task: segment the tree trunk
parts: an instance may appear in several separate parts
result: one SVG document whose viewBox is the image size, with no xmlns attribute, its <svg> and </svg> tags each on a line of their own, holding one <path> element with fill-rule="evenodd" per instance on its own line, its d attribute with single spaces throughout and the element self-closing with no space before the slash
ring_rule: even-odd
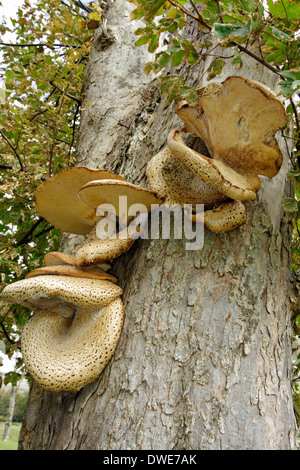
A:
<svg viewBox="0 0 300 470">
<path fill-rule="evenodd" d="M 2 439 L 5 442 L 7 442 L 9 438 L 10 431 L 15 408 L 16 396 L 17 386 L 12 384 L 11 389 L 9 401 L 9 408 L 8 408 L 6 420 L 3 434 Z"/>
<path fill-rule="evenodd" d="M 282 197 L 290 192 L 286 179 L 288 160 L 285 154 L 285 162 L 279 174 L 273 179 L 264 178 L 256 202 L 246 203 L 247 223 L 230 233 L 216 235 L 205 230 L 203 248 L 199 250 L 185 250 L 185 240 L 138 240 L 130 251 L 115 261 L 112 272 L 118 276 L 123 293 L 126 316 L 123 332 L 114 356 L 98 380 L 75 394 L 47 392 L 32 384 L 20 438 L 20 449 L 130 449 L 134 450 L 259 449 L 296 449 L 296 429 L 291 389 L 291 313 L 290 298 L 293 294 L 289 266 L 290 227 L 282 209 Z M 119 0 L 110 7 L 107 19 L 107 31 L 97 30 L 87 72 L 84 107 L 79 138 L 77 164 L 113 170 L 134 183 L 147 186 L 145 169 L 147 162 L 165 145 L 169 130 L 183 126 L 171 107 L 165 107 L 160 99 L 157 80 L 142 75 L 143 66 L 149 59 L 145 48 L 134 48 L 133 32 L 138 26 L 129 22 L 129 3 Z M 249 59 L 239 74 L 255 79 L 275 89 L 276 79 L 266 70 Z M 188 84 L 195 84 L 209 64 L 208 60 L 187 75 Z M 70 252 L 76 247 L 80 237 L 66 236 L 63 249 Z M 238 73 L 227 66 L 217 81 Z"/>
</svg>

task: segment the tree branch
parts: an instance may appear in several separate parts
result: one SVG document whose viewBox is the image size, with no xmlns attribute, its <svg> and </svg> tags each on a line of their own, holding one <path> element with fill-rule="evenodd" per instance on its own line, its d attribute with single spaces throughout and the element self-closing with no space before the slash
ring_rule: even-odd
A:
<svg viewBox="0 0 300 470">
<path fill-rule="evenodd" d="M 15 247 L 18 247 L 26 243 L 26 242 L 31 236 L 34 231 L 40 224 L 44 219 L 45 218 L 40 217 L 35 223 L 24 236 L 23 236 L 21 240 L 15 244 Z"/>
<path fill-rule="evenodd" d="M 4 43 L 0 42 L 0 46 L 13 47 L 44 47 L 52 49 L 52 48 L 57 47 L 77 48 L 78 48 L 78 45 L 62 44 L 53 44 L 51 45 L 43 43 L 37 43 L 39 44 L 33 43 L 20 44 L 10 43 Z"/>
<path fill-rule="evenodd" d="M 0 134 L 13 151 L 18 160 L 20 165 L 21 171 L 24 171 L 24 168 L 20 155 L 19 155 L 17 150 L 11 142 L 3 133 L 1 129 L 0 130 Z"/>
<path fill-rule="evenodd" d="M 13 166 L 12 165 L 0 164 L 0 171 L 1 169 L 4 170 L 12 170 L 13 168 Z"/>
<path fill-rule="evenodd" d="M 238 43 L 234 41 L 232 41 L 228 44 L 237 47 L 239 50 L 240 51 L 251 57 L 273 72 L 274 73 L 278 75 L 282 78 L 284 78 L 280 72 L 280 71 L 250 51 L 249 50 Z"/>
<path fill-rule="evenodd" d="M 11 344 L 15 344 L 16 342 L 10 338 L 8 334 L 4 325 L 4 321 L 6 317 L 10 312 L 12 310 L 13 306 L 11 306 L 4 316 L 3 316 L 1 320 L 0 325 L 4 334 L 6 338 Z"/>
<path fill-rule="evenodd" d="M 69 94 L 66 92 L 61 88 L 57 85 L 55 84 L 53 80 L 52 79 L 49 83 L 54 87 L 57 89 L 63 94 L 71 99 L 72 99 L 78 103 L 79 105 L 81 104 L 81 100 L 74 96 Z"/>
<path fill-rule="evenodd" d="M 169 0 L 169 4 L 170 3 L 176 8 L 177 8 L 185 14 L 191 18 L 195 20 L 207 29 L 210 30 L 212 29 L 211 26 L 206 23 L 199 14 L 198 10 L 197 9 L 198 15 L 199 16 L 194 16 L 191 12 L 187 10 L 179 4 L 175 2 L 177 1 L 175 0 Z"/>
<path fill-rule="evenodd" d="M 69 149 L 68 157 L 70 160 L 71 153 L 75 139 L 76 125 L 77 116 L 79 112 L 80 108 L 80 104 L 78 103 L 76 108 L 73 121 L 72 132 L 72 140 Z"/>
</svg>

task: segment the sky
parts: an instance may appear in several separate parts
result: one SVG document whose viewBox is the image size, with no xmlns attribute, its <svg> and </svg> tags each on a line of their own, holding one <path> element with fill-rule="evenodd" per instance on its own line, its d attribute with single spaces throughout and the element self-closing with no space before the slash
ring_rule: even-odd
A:
<svg viewBox="0 0 300 470">
<path fill-rule="evenodd" d="M 9 17 L 15 17 L 18 7 L 22 5 L 23 1 L 24 0 L 1 0 L 2 6 L 1 8 L 0 6 L 0 17 L 4 16 L 8 19 L 7 23 L 10 27 Z"/>
</svg>

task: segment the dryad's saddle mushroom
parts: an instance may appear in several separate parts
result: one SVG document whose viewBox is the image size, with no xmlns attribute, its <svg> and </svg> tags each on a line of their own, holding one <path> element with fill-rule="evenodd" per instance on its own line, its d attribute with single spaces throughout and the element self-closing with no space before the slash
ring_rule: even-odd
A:
<svg viewBox="0 0 300 470">
<path fill-rule="evenodd" d="M 135 241 L 137 237 L 132 237 L 130 232 L 119 237 L 118 231 L 109 237 L 98 239 L 96 227 L 101 217 L 97 215 L 97 208 L 101 205 L 109 205 L 113 207 L 116 216 L 126 232 L 129 220 L 126 214 L 119 213 L 119 198 L 124 195 L 127 200 L 126 208 L 135 203 L 143 204 L 147 210 L 151 210 L 151 204 L 162 202 L 153 191 L 129 183 L 122 177 L 106 170 L 92 170 L 85 167 L 76 167 L 64 171 L 43 183 L 36 192 L 36 209 L 39 215 L 43 217 L 55 226 L 65 232 L 76 234 L 89 235 L 85 242 L 78 249 L 75 255 L 74 264 L 80 266 L 102 265 L 128 251 Z"/>
<path fill-rule="evenodd" d="M 115 284 L 116 279 L 103 271 L 93 273 L 76 268 L 76 271 L 70 272 L 70 269 L 57 271 L 57 266 L 50 269 L 42 268 L 33 272 L 25 279 L 6 286 L 2 292 L 3 300 L 13 303 L 18 303 L 33 310 L 35 314 L 23 328 L 21 340 L 21 350 L 26 367 L 33 379 L 45 389 L 56 392 L 65 391 L 75 392 L 97 378 L 112 356 L 121 333 L 125 314 L 123 304 L 121 300 L 122 289 Z"/>
<path fill-rule="evenodd" d="M 287 118 L 283 105 L 270 90 L 255 81 L 241 77 L 230 77 L 220 84 L 213 83 L 197 91 L 200 98 L 196 106 L 189 106 L 186 101 L 181 101 L 177 107 L 177 114 L 184 122 L 183 132 L 199 137 L 205 142 L 210 158 L 191 149 L 184 143 L 181 132 L 172 129 L 168 137 L 168 146 L 151 160 L 146 171 L 151 189 L 155 191 L 165 200 L 171 200 L 180 204 L 204 204 L 208 210 L 198 216 L 193 215 L 193 220 L 203 220 L 208 229 L 216 233 L 232 230 L 245 222 L 245 207 L 236 201 L 253 201 L 261 184 L 258 175 L 273 177 L 279 172 L 282 162 L 282 155 L 275 136 L 276 132 L 285 126 Z M 195 199 L 195 182 L 192 175 L 201 181 L 203 188 Z M 188 186 L 183 196 L 176 194 L 176 189 L 184 186 L 187 180 L 192 181 L 192 186 Z M 177 164 L 176 159 L 181 163 L 180 171 L 176 171 Z"/>
</svg>

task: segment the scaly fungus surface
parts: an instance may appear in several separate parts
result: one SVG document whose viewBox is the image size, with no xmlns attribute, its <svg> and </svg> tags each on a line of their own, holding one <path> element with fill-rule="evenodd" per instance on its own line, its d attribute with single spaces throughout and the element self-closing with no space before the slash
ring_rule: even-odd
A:
<svg viewBox="0 0 300 470">
<path fill-rule="evenodd" d="M 124 308 L 122 300 L 118 297 L 105 307 L 91 309 L 79 308 L 74 318 L 63 318 L 50 312 L 37 313 L 25 326 L 22 333 L 21 349 L 27 369 L 37 383 L 46 389 L 55 392 L 67 391 L 75 392 L 97 379 L 113 355 L 121 333 L 124 319 Z"/>
<path fill-rule="evenodd" d="M 112 356 L 121 333 L 125 314 L 123 304 L 121 300 L 122 289 L 109 280 L 100 278 L 51 274 L 37 275 L 36 270 L 32 275 L 25 279 L 6 286 L 2 292 L 2 299 L 11 303 L 18 303 L 30 308 L 36 313 L 23 328 L 21 339 L 21 349 L 26 368 L 36 382 L 46 389 L 54 392 L 67 391 L 75 392 L 97 378 Z"/>
<path fill-rule="evenodd" d="M 207 228 L 216 233 L 230 231 L 245 223 L 245 209 L 239 201 L 253 201 L 261 185 L 258 175 L 274 177 L 280 169 L 282 162 L 282 154 L 274 134 L 286 125 L 287 119 L 284 107 L 274 93 L 259 83 L 242 77 L 229 77 L 222 83 L 212 83 L 198 90 L 199 99 L 196 106 L 190 106 L 184 99 L 178 104 L 176 112 L 185 123 L 181 133 L 177 128 L 168 133 L 168 148 L 163 150 L 150 161 L 147 171 L 151 189 L 157 192 L 164 199 L 180 204 L 195 204 L 195 200 L 205 205 L 206 211 L 197 217 L 198 221 L 202 220 Z M 211 156 L 203 155 L 188 147 L 182 138 L 184 133 L 189 133 L 203 140 Z M 203 188 L 199 187 L 198 197 L 188 186 L 182 197 L 180 189 L 184 187 L 189 176 L 190 171 L 203 184 Z M 172 156 L 179 161 L 187 169 L 181 173 L 176 170 L 176 165 L 170 170 Z"/>
<path fill-rule="evenodd" d="M 116 277 L 101 269 L 102 268 L 94 267 L 80 268 L 76 266 L 66 265 L 60 264 L 58 265 L 45 266 L 36 269 L 26 274 L 25 279 L 42 275 L 60 275 L 80 277 L 99 279 L 105 279 L 109 280 L 113 282 L 117 282 L 118 280 Z"/>
</svg>

